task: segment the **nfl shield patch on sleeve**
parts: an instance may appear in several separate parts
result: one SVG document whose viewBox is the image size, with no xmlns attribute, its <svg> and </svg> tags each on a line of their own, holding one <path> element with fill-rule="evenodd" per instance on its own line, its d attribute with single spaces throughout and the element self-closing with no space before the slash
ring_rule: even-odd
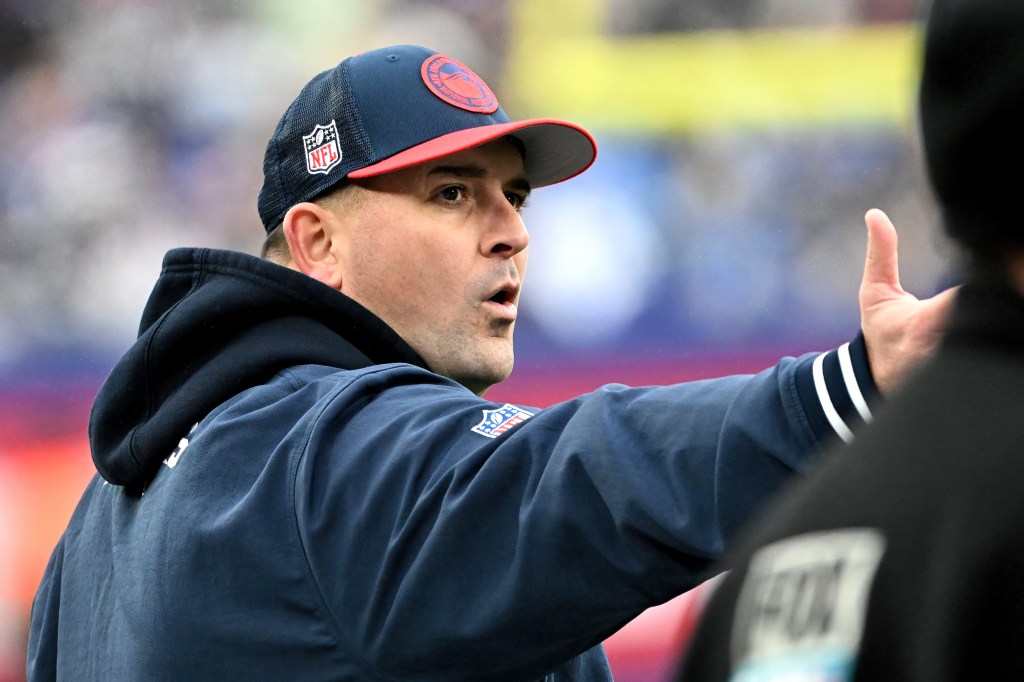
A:
<svg viewBox="0 0 1024 682">
<path fill-rule="evenodd" d="M 490 410 L 483 410 L 483 420 L 471 429 L 474 432 L 489 438 L 495 438 L 501 435 L 516 425 L 530 418 L 534 414 L 508 403 L 496 409 Z"/>
</svg>

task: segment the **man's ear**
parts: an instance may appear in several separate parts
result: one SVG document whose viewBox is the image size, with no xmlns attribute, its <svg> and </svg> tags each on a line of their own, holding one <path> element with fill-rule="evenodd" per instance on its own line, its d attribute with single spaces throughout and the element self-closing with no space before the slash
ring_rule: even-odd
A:
<svg viewBox="0 0 1024 682">
<path fill-rule="evenodd" d="M 295 268 L 307 275 L 337 290 L 342 288 L 342 268 L 336 252 L 335 240 L 338 235 L 335 215 L 328 209 L 312 202 L 302 202 L 291 207 L 284 216 L 282 226 L 291 254 Z"/>
</svg>

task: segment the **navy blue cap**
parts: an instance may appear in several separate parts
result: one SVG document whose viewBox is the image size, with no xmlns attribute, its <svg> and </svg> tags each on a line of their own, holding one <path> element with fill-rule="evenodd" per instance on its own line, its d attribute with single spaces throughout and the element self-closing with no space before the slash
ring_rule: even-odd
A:
<svg viewBox="0 0 1024 682">
<path fill-rule="evenodd" d="M 264 161 L 264 183 L 259 195 L 258 209 L 267 233 L 276 227 L 292 205 L 315 198 L 345 178 L 372 177 L 439 158 L 512 134 L 522 145 L 526 178 L 533 188 L 566 180 L 588 169 L 596 155 L 596 144 L 590 133 L 576 124 L 554 119 L 510 120 L 485 82 L 465 65 L 427 48 L 407 45 L 378 49 L 348 58 L 311 79 L 286 111 L 267 146 Z"/>
</svg>

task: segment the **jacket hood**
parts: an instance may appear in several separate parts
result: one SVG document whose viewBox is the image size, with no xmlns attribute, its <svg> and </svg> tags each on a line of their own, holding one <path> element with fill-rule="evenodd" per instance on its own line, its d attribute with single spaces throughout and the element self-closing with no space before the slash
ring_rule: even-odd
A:
<svg viewBox="0 0 1024 682">
<path fill-rule="evenodd" d="M 211 410 L 239 392 L 267 381 L 283 368 L 303 364 L 320 364 L 348 370 L 397 361 L 425 367 L 425 363 L 390 327 L 352 299 L 301 273 L 243 253 L 206 249 L 174 249 L 165 255 L 162 271 L 144 310 L 137 340 L 115 366 L 98 393 L 90 416 L 89 435 L 94 464 L 105 480 L 139 494 L 182 436 Z"/>
</svg>

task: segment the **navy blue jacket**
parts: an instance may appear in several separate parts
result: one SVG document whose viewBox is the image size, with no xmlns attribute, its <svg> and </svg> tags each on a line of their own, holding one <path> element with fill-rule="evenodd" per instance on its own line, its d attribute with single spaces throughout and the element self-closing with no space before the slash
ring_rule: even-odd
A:
<svg viewBox="0 0 1024 682">
<path fill-rule="evenodd" d="M 29 680 L 357 680 L 607 680 L 611 675 L 600 642 L 641 612 L 694 586 L 733 532 L 792 472 L 800 470 L 833 430 L 856 422 L 860 394 L 874 391 L 860 339 L 838 352 L 787 359 L 760 374 L 662 387 L 632 388 L 614 385 L 545 409 L 496 404 L 425 368 L 423 362 L 391 329 L 352 300 L 306 276 L 237 252 L 180 249 L 170 252 L 142 320 L 138 341 L 115 368 L 97 396 L 89 429 L 98 474 L 89 485 L 47 567 L 32 612 L 28 667 Z"/>
</svg>

